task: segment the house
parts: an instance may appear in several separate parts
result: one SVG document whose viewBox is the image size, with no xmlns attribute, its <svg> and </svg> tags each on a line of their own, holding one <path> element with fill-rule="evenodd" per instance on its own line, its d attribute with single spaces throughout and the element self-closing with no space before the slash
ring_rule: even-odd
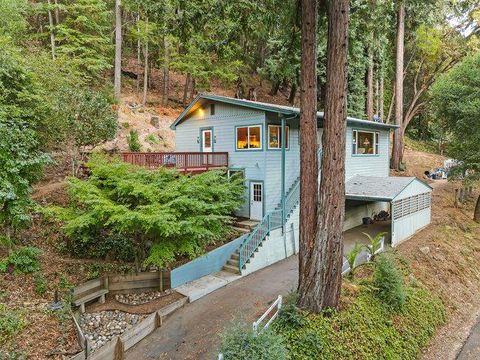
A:
<svg viewBox="0 0 480 360">
<path fill-rule="evenodd" d="M 249 273 L 298 252 L 300 148 L 299 139 L 299 109 L 291 107 L 251 101 L 209 94 L 199 94 L 179 116 L 171 126 L 176 135 L 176 154 L 194 154 L 196 167 L 206 169 L 219 165 L 218 157 L 228 155 L 228 160 L 223 162 L 223 166 L 227 165 L 229 176 L 240 173 L 245 179 L 246 188 L 244 204 L 235 215 L 255 221 L 255 226 L 229 260 L 224 268 L 233 272 Z M 364 232 L 375 233 L 386 230 L 388 234 L 385 241 L 392 246 L 397 245 L 431 222 L 431 188 L 414 177 L 389 177 L 389 145 L 390 133 L 394 125 L 348 117 L 346 135 L 346 156 L 345 251 Z M 322 151 L 323 113 L 319 112 L 317 116 L 318 132 L 318 157 L 320 163 Z M 362 225 L 366 218 L 372 218 L 383 210 L 389 213 L 391 220 L 383 221 L 369 225 Z M 180 160 L 180 168 L 186 165 L 185 160 Z"/>
</svg>

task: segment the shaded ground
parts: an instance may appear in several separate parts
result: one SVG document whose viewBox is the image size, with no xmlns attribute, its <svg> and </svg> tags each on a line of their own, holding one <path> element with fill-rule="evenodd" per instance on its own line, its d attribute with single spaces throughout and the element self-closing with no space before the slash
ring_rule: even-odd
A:
<svg viewBox="0 0 480 360">
<path fill-rule="evenodd" d="M 457 359 L 458 360 L 472 360 L 480 358 L 480 318 L 478 322 L 473 329 L 467 341 L 464 345 Z"/>
<path fill-rule="evenodd" d="M 297 267 L 298 257 L 294 256 L 287 259 L 230 284 L 178 310 L 169 317 L 160 328 L 127 352 L 126 359 L 169 359 L 180 360 L 199 359 L 215 359 L 220 341 L 219 335 L 232 319 L 242 319 L 249 323 L 266 310 L 268 304 L 280 294 L 286 295 L 291 290 L 296 288 L 298 273 Z"/>
</svg>

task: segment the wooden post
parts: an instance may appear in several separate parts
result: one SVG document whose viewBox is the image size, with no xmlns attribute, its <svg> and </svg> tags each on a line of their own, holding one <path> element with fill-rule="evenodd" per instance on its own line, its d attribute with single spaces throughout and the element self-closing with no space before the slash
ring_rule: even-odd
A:
<svg viewBox="0 0 480 360">
<path fill-rule="evenodd" d="M 155 328 L 158 328 L 162 326 L 162 318 L 158 313 L 157 311 L 155 314 Z"/>
<path fill-rule="evenodd" d="M 114 354 L 113 359 L 116 360 L 124 360 L 124 346 L 123 342 L 120 337 L 117 337 L 117 341 L 114 350 Z"/>
<path fill-rule="evenodd" d="M 462 205 L 465 201 L 465 188 L 461 187 L 459 191 L 459 195 L 460 199 L 459 200 Z"/>
<path fill-rule="evenodd" d="M 184 157 L 184 172 L 186 175 L 187 171 L 187 155 L 185 152 Z"/>
<path fill-rule="evenodd" d="M 454 189 L 454 205 L 457 209 L 459 206 L 459 189 Z"/>
<path fill-rule="evenodd" d="M 160 291 L 161 291 L 165 290 L 163 288 L 163 272 L 160 268 L 159 273 L 159 279 L 160 287 Z"/>
</svg>

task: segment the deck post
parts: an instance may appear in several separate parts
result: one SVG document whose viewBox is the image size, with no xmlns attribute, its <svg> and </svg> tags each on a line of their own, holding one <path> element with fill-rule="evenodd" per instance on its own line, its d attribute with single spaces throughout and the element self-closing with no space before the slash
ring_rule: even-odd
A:
<svg viewBox="0 0 480 360">
<path fill-rule="evenodd" d="M 286 154 L 285 150 L 286 136 L 285 129 L 286 131 L 285 122 L 285 118 L 283 115 L 281 118 L 281 193 L 282 215 L 282 231 L 285 235 L 285 222 L 286 218 L 285 209 L 286 206 L 285 201 L 285 170 Z"/>
</svg>

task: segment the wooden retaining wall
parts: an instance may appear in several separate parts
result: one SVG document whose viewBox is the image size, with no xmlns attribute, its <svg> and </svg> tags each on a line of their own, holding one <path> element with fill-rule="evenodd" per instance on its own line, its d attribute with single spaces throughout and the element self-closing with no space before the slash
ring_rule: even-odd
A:
<svg viewBox="0 0 480 360">
<path fill-rule="evenodd" d="M 170 273 L 167 271 L 159 271 L 155 272 L 147 272 L 129 275 L 114 275 L 108 276 L 108 287 L 109 293 L 116 294 L 151 291 L 156 290 L 162 291 L 170 289 Z"/>
<path fill-rule="evenodd" d="M 114 337 L 112 340 L 88 356 L 87 357 L 84 350 L 69 359 L 70 360 L 80 360 L 84 359 L 93 360 L 123 360 L 125 352 L 161 326 L 164 318 L 177 309 L 183 306 L 188 300 L 188 298 L 184 297 L 151 314 L 136 325 L 129 329 L 119 336 Z"/>
</svg>

